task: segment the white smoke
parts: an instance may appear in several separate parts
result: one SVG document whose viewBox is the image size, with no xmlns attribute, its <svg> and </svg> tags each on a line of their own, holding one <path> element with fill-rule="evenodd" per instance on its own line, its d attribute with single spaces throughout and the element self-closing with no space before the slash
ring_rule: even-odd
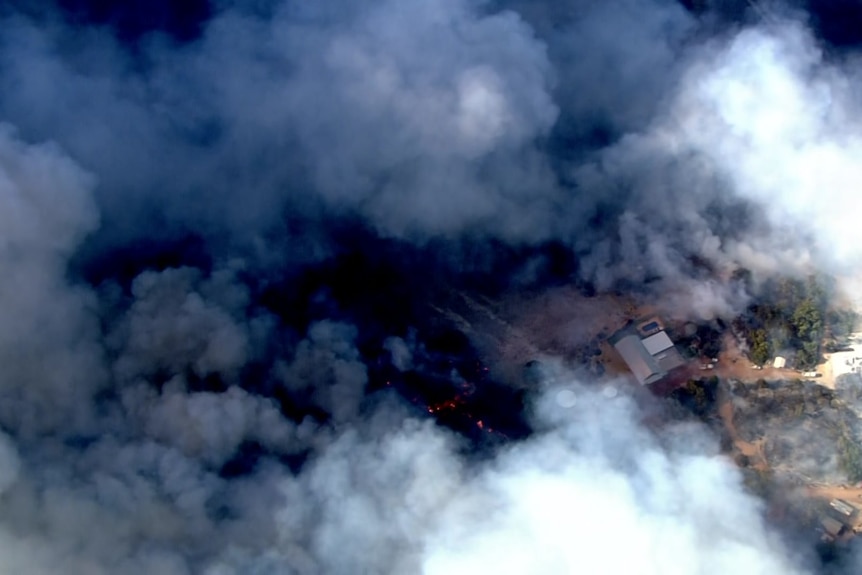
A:
<svg viewBox="0 0 862 575">
<path fill-rule="evenodd" d="M 266 289 L 267 278 L 244 285 L 232 243 L 255 246 L 264 261 L 279 260 L 268 238 L 290 245 L 288 216 L 357 217 L 383 235 L 422 239 L 474 234 L 517 243 L 555 238 L 582 254 L 580 271 L 600 289 L 655 282 L 667 291 L 679 317 L 724 315 L 743 304 L 745 294 L 716 280 L 743 265 L 762 273 L 828 261 L 842 271 L 858 263 L 860 240 L 852 214 L 859 142 L 854 62 L 827 61 L 804 29 L 792 23 L 742 31 L 674 55 L 695 22 L 669 2 L 629 1 L 624 16 L 585 2 L 567 4 L 571 25 L 551 33 L 516 13 L 469 0 L 275 7 L 267 17 L 226 9 L 208 22 L 200 39 L 178 48 L 158 39 L 140 47 L 148 66 L 140 75 L 116 41 L 96 30 L 73 41 L 62 23 L 3 16 L 5 37 L 0 44 L 0 114 L 21 124 L 0 134 L 0 571 L 20 574 L 461 573 L 641 572 L 646 573 L 804 573 L 807 565 L 763 520 L 763 510 L 701 427 L 669 423 L 649 428 L 634 400 L 623 393 L 596 394 L 580 383 L 539 394 L 534 436 L 485 454 L 469 454 L 463 442 L 390 397 L 368 399 L 369 368 L 359 346 L 363 328 L 341 317 L 314 317 L 297 333 L 254 305 L 253 289 Z M 112 277 L 96 290 L 69 272 L 71 259 L 102 217 L 108 234 L 138 238 L 162 231 L 141 207 L 212 241 L 213 270 L 137 271 L 128 288 Z M 561 113 L 570 122 L 597 115 L 617 129 L 638 129 L 592 155 L 555 150 L 555 164 L 545 147 Z M 383 339 L 396 369 L 417 369 L 411 335 Z M 304 235 L 279 261 L 327 255 Z M 621 48 L 625 33 L 643 20 L 634 43 Z M 55 137 L 63 145 L 23 143 Z M 289 410 L 315 415 L 288 419 Z"/>
<path fill-rule="evenodd" d="M 261 559 L 236 551 L 210 566 L 211 574 L 242 573 L 259 566 L 264 572 L 335 573 L 541 573 L 550 575 L 584 571 L 613 574 L 627 569 L 642 573 L 805 573 L 803 562 L 769 531 L 757 500 L 743 491 L 740 475 L 729 461 L 717 455 L 717 447 L 701 428 L 689 425 L 670 426 L 654 434 L 637 423 L 639 411 L 626 395 L 611 398 L 571 383 L 566 389 L 575 393 L 578 401 L 564 408 L 554 404 L 557 388 L 547 390 L 541 409 L 545 430 L 523 444 L 512 446 L 490 461 L 470 464 L 457 455 L 455 438 L 430 425 L 409 421 L 377 438 L 351 432 L 339 438 L 298 476 L 282 485 L 288 504 L 279 512 L 279 538 Z"/>
<path fill-rule="evenodd" d="M 853 62 L 828 63 L 806 30 L 791 22 L 774 28 L 747 30 L 736 36 L 722 51 L 692 69 L 686 77 L 676 107 L 655 135 L 671 153 L 695 151 L 705 155 L 720 173 L 727 175 L 736 194 L 755 200 L 776 227 L 814 231 L 816 243 L 811 248 L 818 258 L 844 266 L 857 264 L 862 251 L 859 229 L 850 213 L 858 194 L 854 183 L 860 175 L 857 159 L 862 141 L 858 96 L 859 79 Z"/>
<path fill-rule="evenodd" d="M 862 238 L 854 211 L 860 197 L 857 182 L 862 174 L 857 160 L 862 150 L 862 105 L 858 97 L 862 85 L 856 58 L 828 60 L 805 28 L 790 22 L 763 29 L 746 30 L 735 37 L 723 50 L 692 69 L 686 77 L 673 113 L 655 134 L 670 151 L 692 150 L 707 157 L 739 196 L 755 201 L 792 254 L 794 261 L 789 265 L 814 266 L 841 274 L 857 269 L 862 259 Z M 760 252 L 780 260 L 766 245 Z M 745 255 L 737 251 L 733 255 L 746 264 Z"/>
<path fill-rule="evenodd" d="M 807 29 L 794 21 L 770 20 L 770 24 L 745 30 L 692 49 L 688 64 L 666 106 L 644 130 L 632 133 L 598 154 L 597 160 L 574 168 L 575 178 L 584 189 L 598 192 L 595 202 L 612 202 L 616 195 L 627 209 L 619 218 L 619 235 L 601 238 L 597 247 L 586 248 L 584 274 L 597 280 L 599 286 L 610 286 L 621 278 L 637 281 L 660 277 L 667 285 L 664 290 L 685 285 L 693 275 L 688 260 L 692 255 L 708 262 L 724 276 L 740 266 L 755 272 L 755 279 L 781 273 L 810 273 L 816 270 L 850 276 L 860 263 L 862 241 L 855 216 L 860 145 L 860 78 L 855 57 L 827 59 Z M 728 293 L 716 299 L 718 310 L 738 310 L 739 294 Z M 695 299 L 684 307 L 696 315 L 702 308 Z M 719 213 L 738 203 L 723 216 Z"/>
</svg>

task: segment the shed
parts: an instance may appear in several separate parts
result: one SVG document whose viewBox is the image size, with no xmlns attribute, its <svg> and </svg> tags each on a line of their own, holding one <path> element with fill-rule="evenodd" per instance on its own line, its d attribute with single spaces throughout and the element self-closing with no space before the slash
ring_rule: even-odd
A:
<svg viewBox="0 0 862 575">
<path fill-rule="evenodd" d="M 784 357 L 778 356 L 774 358 L 773 367 L 777 369 L 781 369 L 785 367 L 786 365 L 786 360 Z"/>
<path fill-rule="evenodd" d="M 857 509 L 851 505 L 847 502 L 843 500 L 839 499 L 834 499 L 830 501 L 830 506 L 835 510 L 845 516 L 850 517 L 854 515 Z"/>
<path fill-rule="evenodd" d="M 837 537 L 841 535 L 845 528 L 843 524 L 836 520 L 830 517 L 825 517 L 821 519 L 821 524 L 825 532 L 833 537 Z"/>
</svg>

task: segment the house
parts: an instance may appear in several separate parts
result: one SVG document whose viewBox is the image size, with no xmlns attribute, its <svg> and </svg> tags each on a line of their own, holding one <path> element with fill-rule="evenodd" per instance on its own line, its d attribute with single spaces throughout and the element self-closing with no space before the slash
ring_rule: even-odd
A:
<svg viewBox="0 0 862 575">
<path fill-rule="evenodd" d="M 638 330 L 624 329 L 611 337 L 610 341 L 635 376 L 642 385 L 652 384 L 666 376 L 668 372 L 685 364 L 684 360 L 665 331 L 661 330 L 643 338 L 638 334 L 646 331 L 639 328 Z M 655 320 L 650 324 L 659 325 Z"/>
<path fill-rule="evenodd" d="M 637 335 L 631 334 L 620 339 L 613 345 L 632 372 L 641 384 L 650 384 L 660 379 L 665 375 L 661 370 L 655 360 L 649 353 L 639 337 Z"/>
</svg>

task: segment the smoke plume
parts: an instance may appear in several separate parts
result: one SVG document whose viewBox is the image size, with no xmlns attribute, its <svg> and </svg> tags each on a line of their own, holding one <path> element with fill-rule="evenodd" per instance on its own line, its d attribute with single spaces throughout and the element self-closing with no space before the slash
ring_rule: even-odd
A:
<svg viewBox="0 0 862 575">
<path fill-rule="evenodd" d="M 734 274 L 747 269 L 757 283 L 779 272 L 854 275 L 862 250 L 855 209 L 861 143 L 859 53 L 824 37 L 824 12 L 809 22 L 799 6 L 744 11 L 733 18 L 708 1 L 692 11 L 671 0 L 533 2 L 462 0 L 284 2 L 213 2 L 184 14 L 155 1 L 151 20 L 134 10 L 63 1 L 0 7 L 0 545 L 0 572 L 27 575 L 317 573 L 811 573 L 820 570 L 807 539 L 797 546 L 775 525 L 706 429 L 671 416 L 664 402 L 616 381 L 594 381 L 568 370 L 527 383 L 499 377 L 476 352 L 506 323 L 489 312 L 488 333 L 477 334 L 461 308 L 510 289 L 533 293 L 564 282 L 590 293 L 638 293 L 675 319 L 730 317 L 751 295 Z"/>
</svg>

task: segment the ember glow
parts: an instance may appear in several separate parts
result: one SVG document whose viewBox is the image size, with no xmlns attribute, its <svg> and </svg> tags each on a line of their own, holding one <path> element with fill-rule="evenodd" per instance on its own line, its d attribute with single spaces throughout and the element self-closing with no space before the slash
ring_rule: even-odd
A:
<svg viewBox="0 0 862 575">
<path fill-rule="evenodd" d="M 734 318 L 773 277 L 827 274 L 846 292 L 862 262 L 857 210 L 862 124 L 859 9 L 825 1 L 519 0 L 126 1 L 40 0 L 0 5 L 0 509 L 0 573 L 91 575 L 646 573 L 772 574 L 855 573 L 862 564 L 854 544 L 825 553 L 815 532 L 776 522 L 721 448 L 726 439 L 630 378 L 607 340 L 615 330 L 647 313 L 663 316 L 681 332 Z"/>
</svg>

